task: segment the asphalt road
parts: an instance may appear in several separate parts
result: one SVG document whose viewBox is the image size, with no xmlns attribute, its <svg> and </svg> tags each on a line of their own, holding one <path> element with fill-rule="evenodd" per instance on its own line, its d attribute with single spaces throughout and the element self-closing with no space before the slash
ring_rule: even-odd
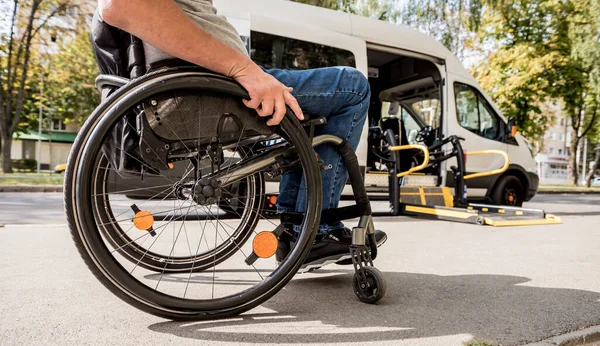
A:
<svg viewBox="0 0 600 346">
<path fill-rule="evenodd" d="M 0 224 L 31 224 L 62 225 L 66 223 L 63 206 L 63 198 L 61 193 L 0 193 Z M 537 195 L 529 202 L 525 203 L 524 207 L 545 209 L 548 213 L 552 213 L 562 216 L 600 216 L 600 195 Z M 383 202 L 373 202 L 376 211 L 386 211 L 387 203 Z"/>
<path fill-rule="evenodd" d="M 114 344 L 133 345 L 208 344 L 215 345 L 246 344 L 321 344 L 458 345 L 473 338 L 498 341 L 504 345 L 523 344 L 592 325 L 600 324 L 600 250 L 600 195 L 540 195 L 526 206 L 545 209 L 563 217 L 563 225 L 496 228 L 408 218 L 377 217 L 375 225 L 389 234 L 389 240 L 381 249 L 376 265 L 384 272 L 388 282 L 388 293 L 380 305 L 372 306 L 358 302 L 351 290 L 352 274 L 346 267 L 332 265 L 314 273 L 298 275 L 286 288 L 262 306 L 238 318 L 222 321 L 184 323 L 167 321 L 148 315 L 128 306 L 109 292 L 91 275 L 72 244 L 62 211 L 61 194 L 0 194 L 0 243 L 0 345 L 47 344 Z M 376 209 L 385 209 L 385 203 L 376 202 Z"/>
</svg>

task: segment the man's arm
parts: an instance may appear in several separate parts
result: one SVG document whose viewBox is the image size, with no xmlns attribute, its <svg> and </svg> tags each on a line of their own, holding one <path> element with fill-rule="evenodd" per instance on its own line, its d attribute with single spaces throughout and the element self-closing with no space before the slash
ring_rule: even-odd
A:
<svg viewBox="0 0 600 346">
<path fill-rule="evenodd" d="M 270 75 L 265 73 L 250 59 L 236 50 L 212 36 L 195 23 L 177 6 L 173 0 L 98 0 L 100 14 L 103 20 L 109 24 L 130 33 L 148 43 L 169 54 L 216 72 L 232 77 L 242 85 L 249 93 L 251 99 L 245 102 L 246 106 L 257 110 L 260 116 L 274 116 L 268 121 L 268 125 L 277 125 L 286 113 L 286 104 L 292 109 L 298 118 L 303 119 L 302 112 L 296 100 L 290 93 L 291 89 L 282 84 Z"/>
</svg>

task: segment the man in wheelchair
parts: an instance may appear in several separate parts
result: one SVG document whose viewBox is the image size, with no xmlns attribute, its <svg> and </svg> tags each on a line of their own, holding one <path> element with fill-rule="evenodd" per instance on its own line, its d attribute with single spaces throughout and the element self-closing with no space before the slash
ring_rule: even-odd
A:
<svg viewBox="0 0 600 346">
<path fill-rule="evenodd" d="M 104 22 L 131 34 L 143 41 L 146 61 L 175 57 L 234 79 L 246 89 L 251 98 L 243 103 L 263 117 L 269 117 L 267 124 L 274 127 L 281 122 L 289 107 L 300 121 L 304 119 L 304 113 L 327 118 L 327 124 L 315 128 L 315 135 L 330 134 L 345 140 L 356 150 L 367 114 L 370 100 L 370 89 L 367 79 L 356 69 L 345 67 L 338 67 L 299 71 L 293 71 L 261 68 L 248 57 L 245 45 L 232 25 L 223 17 L 218 15 L 210 0 L 98 0 L 98 13 Z M 306 266 L 314 267 L 324 263 L 352 264 L 348 257 L 353 234 L 340 222 L 321 223 L 313 248 L 305 262 Z M 324 164 L 322 175 L 323 195 L 322 210 L 337 208 L 342 191 L 347 180 L 347 171 L 343 160 L 331 144 L 316 146 L 315 151 Z M 301 208 L 305 205 L 305 193 L 302 187 L 302 173 L 296 171 L 282 175 L 277 206 L 279 212 L 302 212 Z M 286 257 L 294 243 L 296 228 L 281 224 L 285 231 L 281 233 L 276 257 L 279 262 Z M 388 238 L 384 232 L 376 231 L 375 236 L 378 247 Z"/>
</svg>

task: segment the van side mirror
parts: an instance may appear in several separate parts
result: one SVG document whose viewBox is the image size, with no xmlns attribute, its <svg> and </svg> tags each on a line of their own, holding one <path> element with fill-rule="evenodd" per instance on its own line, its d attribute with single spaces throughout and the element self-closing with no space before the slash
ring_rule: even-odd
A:
<svg viewBox="0 0 600 346">
<path fill-rule="evenodd" d="M 515 117 L 511 116 L 508 118 L 506 132 L 506 136 L 510 138 L 510 137 L 514 137 L 517 133 L 517 129 Z"/>
</svg>

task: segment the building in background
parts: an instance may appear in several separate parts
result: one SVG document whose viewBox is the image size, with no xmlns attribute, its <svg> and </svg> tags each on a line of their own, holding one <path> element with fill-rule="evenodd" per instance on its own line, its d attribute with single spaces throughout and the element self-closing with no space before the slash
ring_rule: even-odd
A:
<svg viewBox="0 0 600 346">
<path fill-rule="evenodd" d="M 53 119 L 51 125 L 51 131 L 42 131 L 41 141 L 37 131 L 30 130 L 26 132 L 16 133 L 13 136 L 13 141 L 11 153 L 12 160 L 25 159 L 33 159 L 41 162 L 41 170 L 53 170 L 56 165 L 66 163 L 68 155 L 80 127 L 74 123 L 68 124 L 64 124 L 61 120 Z M 41 157 L 38 157 L 38 147 L 41 143 Z"/>
<path fill-rule="evenodd" d="M 556 121 L 555 125 L 551 126 L 545 133 L 542 148 L 536 156 L 538 168 L 538 174 L 540 178 L 540 183 L 545 184 L 568 184 L 568 167 L 569 153 L 571 141 L 571 127 L 569 126 L 568 119 L 561 116 Z"/>
</svg>

